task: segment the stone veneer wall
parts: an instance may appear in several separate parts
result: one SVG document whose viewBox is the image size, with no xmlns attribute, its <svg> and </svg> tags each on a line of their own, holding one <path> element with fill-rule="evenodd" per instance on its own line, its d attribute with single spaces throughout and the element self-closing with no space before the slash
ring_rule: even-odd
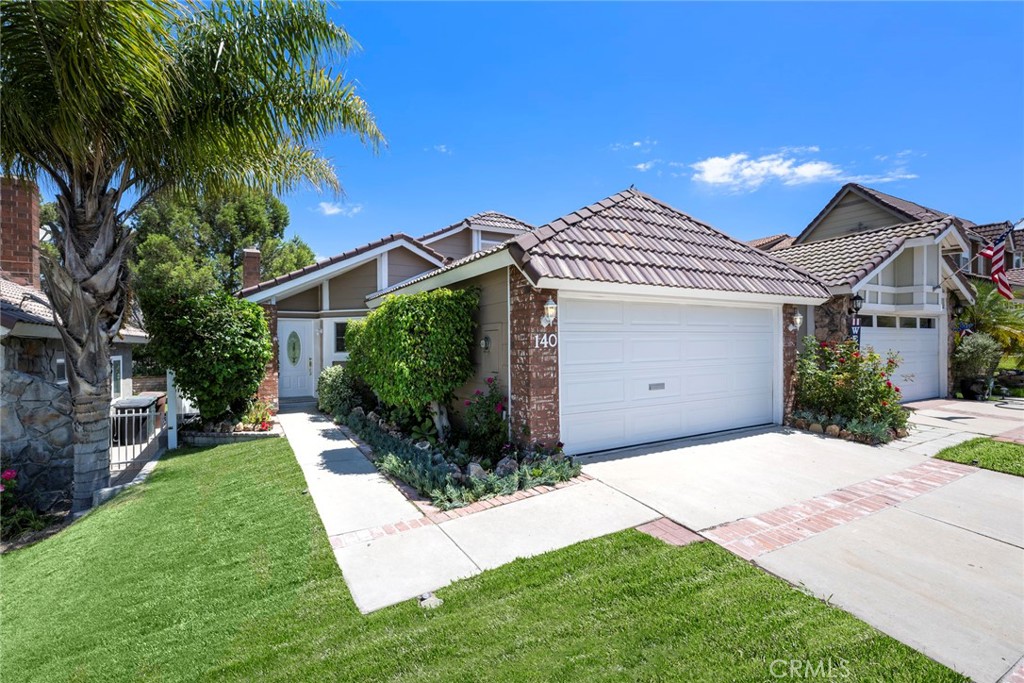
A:
<svg viewBox="0 0 1024 683">
<path fill-rule="evenodd" d="M 800 329 L 790 331 L 789 327 L 794 316 L 802 308 L 792 304 L 784 304 L 782 310 L 783 360 L 783 413 L 784 419 L 788 418 L 793 411 L 795 396 L 795 367 Z"/>
<path fill-rule="evenodd" d="M 956 295 L 951 292 L 947 292 L 946 297 L 946 311 L 948 312 L 947 319 L 948 324 L 947 329 L 947 350 L 948 354 L 947 367 L 947 397 L 955 397 L 958 388 L 955 383 L 955 378 L 952 359 L 955 348 L 956 330 L 957 321 L 953 314 L 953 310 L 958 301 Z"/>
<path fill-rule="evenodd" d="M 70 395 L 66 385 L 54 383 L 54 358 L 62 349 L 59 340 L 8 338 L 3 341 L 4 369 L 0 378 L 0 455 L 4 468 L 10 467 L 18 471 L 18 489 L 28 502 L 41 511 L 63 511 L 71 508 L 74 467 Z"/>
<path fill-rule="evenodd" d="M 277 306 L 272 304 L 262 304 L 269 329 L 272 342 L 272 356 L 266 368 L 264 378 L 257 392 L 258 400 L 270 403 L 276 408 L 279 404 L 279 394 L 278 375 L 279 371 L 278 360 L 279 345 L 278 340 L 278 315 Z"/>
<path fill-rule="evenodd" d="M 539 321 L 544 312 L 544 306 L 550 297 L 557 302 L 557 292 L 553 290 L 536 290 L 516 267 L 510 267 L 509 272 L 510 310 L 510 361 L 511 389 L 510 419 L 513 439 L 526 443 L 540 442 L 550 447 L 560 440 L 558 377 L 558 347 L 535 348 L 534 335 L 542 333 L 558 335 L 558 322 L 546 328 L 541 328 Z"/>
<path fill-rule="evenodd" d="M 850 321 L 848 311 L 850 307 L 850 295 L 839 295 L 831 298 L 825 304 L 814 307 L 814 334 L 819 341 L 830 342 L 842 342 L 850 336 Z"/>
</svg>

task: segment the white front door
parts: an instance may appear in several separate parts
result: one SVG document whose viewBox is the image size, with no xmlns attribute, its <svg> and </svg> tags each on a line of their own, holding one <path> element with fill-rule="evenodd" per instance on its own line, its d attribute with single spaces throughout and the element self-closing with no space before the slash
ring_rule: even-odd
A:
<svg viewBox="0 0 1024 683">
<path fill-rule="evenodd" d="M 575 299 L 562 295 L 559 301 L 559 347 L 561 382 L 561 433 L 567 453 L 580 453 L 774 422 L 775 411 L 775 349 L 780 336 L 773 308 L 632 301 Z"/>
<path fill-rule="evenodd" d="M 874 327 L 861 327 L 861 348 L 872 348 L 884 357 L 890 351 L 899 352 L 901 360 L 894 374 L 894 382 L 899 384 L 904 402 L 938 397 L 940 388 L 940 369 L 942 365 L 939 349 L 939 327 L 937 318 L 927 317 L 903 317 L 897 318 L 886 316 L 876 316 Z M 899 327 L 878 326 L 878 322 Z"/>
<path fill-rule="evenodd" d="M 278 326 L 279 360 L 279 398 L 300 397 L 312 397 L 314 392 L 314 375 L 313 320 L 299 320 L 279 319 Z"/>
</svg>

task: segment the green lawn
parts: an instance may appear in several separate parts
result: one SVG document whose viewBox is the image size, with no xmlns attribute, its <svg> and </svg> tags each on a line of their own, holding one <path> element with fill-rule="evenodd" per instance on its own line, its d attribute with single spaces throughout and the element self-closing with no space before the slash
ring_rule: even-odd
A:
<svg viewBox="0 0 1024 683">
<path fill-rule="evenodd" d="M 266 680 L 309 681 L 637 680 L 766 681 L 774 659 L 830 662 L 837 672 L 846 660 L 851 680 L 900 681 L 960 681 L 960 676 L 848 615 L 788 586 L 707 542 L 679 549 L 632 530 L 500 568 L 441 590 L 445 606 L 427 613 L 410 602 L 362 617 L 354 607 L 286 441 L 275 440 L 183 452 L 162 462 L 148 483 L 133 489 L 51 539 L 1 558 L 2 582 L 0 642 L 4 681 Z"/>
<path fill-rule="evenodd" d="M 949 461 L 971 465 L 975 465 L 982 468 L 1024 477 L 1024 446 L 1016 444 L 995 441 L 989 438 L 981 437 L 942 450 L 935 457 Z"/>
</svg>

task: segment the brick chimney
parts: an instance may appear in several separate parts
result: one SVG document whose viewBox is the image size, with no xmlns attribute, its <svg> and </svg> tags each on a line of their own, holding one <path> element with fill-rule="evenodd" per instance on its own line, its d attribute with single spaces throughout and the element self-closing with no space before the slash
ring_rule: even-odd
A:
<svg viewBox="0 0 1024 683">
<path fill-rule="evenodd" d="M 0 267 L 12 281 L 34 287 L 40 287 L 39 254 L 40 212 L 38 187 L 33 182 L 4 177 L 0 177 Z"/>
<path fill-rule="evenodd" d="M 261 254 L 259 250 L 254 248 L 243 249 L 243 289 L 254 286 L 260 283 L 260 276 Z"/>
</svg>

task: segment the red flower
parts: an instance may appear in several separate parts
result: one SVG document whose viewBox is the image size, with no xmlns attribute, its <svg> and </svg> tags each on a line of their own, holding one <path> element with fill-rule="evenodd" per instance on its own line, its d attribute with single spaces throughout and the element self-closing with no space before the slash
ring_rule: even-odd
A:
<svg viewBox="0 0 1024 683">
<path fill-rule="evenodd" d="M 493 384 L 493 383 L 495 380 L 495 378 L 493 377 L 488 377 L 486 381 L 487 381 L 487 384 Z"/>
<path fill-rule="evenodd" d="M 500 402 L 498 402 L 495 407 L 495 409 L 496 413 L 501 414 L 503 411 L 503 404 Z"/>
<path fill-rule="evenodd" d="M 845 358 L 841 357 L 839 357 L 838 360 L 839 363 L 845 363 Z"/>
<path fill-rule="evenodd" d="M 483 394 L 482 390 L 477 389 L 476 391 L 475 389 L 475 395 L 481 395 Z"/>
<path fill-rule="evenodd" d="M 898 394 L 901 390 L 900 387 L 897 386 L 896 388 L 895 386 L 895 390 Z"/>
<path fill-rule="evenodd" d="M 828 343 L 826 342 L 821 342 L 820 346 L 824 349 L 824 348 L 828 348 Z"/>
<path fill-rule="evenodd" d="M 472 402 L 468 399 L 464 401 L 465 406 L 469 406 L 472 405 Z"/>
<path fill-rule="evenodd" d="M 270 423 L 267 421 L 263 421 L 261 424 L 261 430 L 264 431 L 268 431 L 270 428 Z"/>
<path fill-rule="evenodd" d="M 885 400 L 881 401 L 881 405 L 884 407 L 886 407 L 888 405 L 887 401 L 883 401 Z"/>
<path fill-rule="evenodd" d="M 860 354 L 859 352 L 855 352 L 851 355 L 853 355 L 853 358 L 860 358 Z"/>
<path fill-rule="evenodd" d="M 892 388 L 893 386 L 891 381 L 886 381 L 886 385 L 888 388 Z"/>
<path fill-rule="evenodd" d="M 12 469 L 8 469 L 0 473 L 0 478 L 4 481 L 9 481 L 14 479 L 18 476 L 16 470 Z"/>
</svg>

